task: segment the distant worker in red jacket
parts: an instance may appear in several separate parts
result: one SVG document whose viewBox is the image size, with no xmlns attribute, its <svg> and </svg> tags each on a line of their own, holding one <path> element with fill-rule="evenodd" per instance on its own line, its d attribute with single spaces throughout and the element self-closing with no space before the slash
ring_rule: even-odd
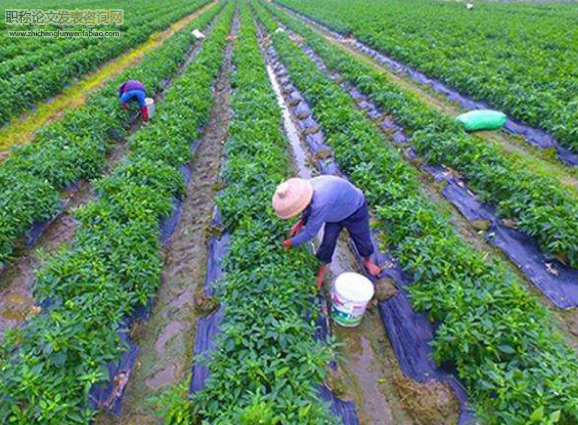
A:
<svg viewBox="0 0 578 425">
<path fill-rule="evenodd" d="M 290 239 L 283 241 L 282 246 L 286 248 L 297 246 L 313 239 L 325 224 L 322 242 L 315 256 L 322 264 L 318 272 L 317 281 L 318 288 L 322 286 L 327 264 L 331 262 L 339 235 L 343 228 L 347 229 L 359 253 L 364 259 L 364 265 L 369 273 L 374 276 L 379 274 L 381 270 L 370 258 L 374 251 L 374 247 L 370 236 L 369 215 L 367 201 L 362 191 L 346 180 L 335 176 L 325 175 L 308 180 L 297 178 L 289 179 L 278 186 L 272 201 L 275 212 L 282 219 L 289 219 L 302 213 L 301 219 L 291 228 Z"/>
<path fill-rule="evenodd" d="M 127 108 L 128 102 L 132 100 L 136 100 L 139 104 L 141 115 L 146 123 L 149 119 L 148 114 L 148 110 L 146 104 L 146 95 L 147 95 L 145 86 L 140 81 L 134 80 L 128 80 L 120 86 L 118 92 L 120 100 L 121 107 Z"/>
</svg>

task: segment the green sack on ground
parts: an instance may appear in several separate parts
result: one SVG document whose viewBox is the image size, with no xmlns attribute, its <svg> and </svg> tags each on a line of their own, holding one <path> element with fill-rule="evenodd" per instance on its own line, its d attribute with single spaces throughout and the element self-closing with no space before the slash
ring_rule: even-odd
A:
<svg viewBox="0 0 578 425">
<path fill-rule="evenodd" d="M 456 120 L 462 124 L 467 131 L 494 130 L 502 128 L 507 120 L 507 116 L 502 112 L 490 110 L 476 110 L 468 112 L 457 117 Z"/>
</svg>

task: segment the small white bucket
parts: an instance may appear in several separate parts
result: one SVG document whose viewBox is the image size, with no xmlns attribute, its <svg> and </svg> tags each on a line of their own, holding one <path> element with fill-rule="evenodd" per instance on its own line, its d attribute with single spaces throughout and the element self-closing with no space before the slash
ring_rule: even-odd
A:
<svg viewBox="0 0 578 425">
<path fill-rule="evenodd" d="M 149 118 L 150 120 L 153 116 L 155 112 L 155 106 L 154 99 L 150 98 L 146 98 L 145 101 L 145 105 L 147 109 Z"/>
<path fill-rule="evenodd" d="M 192 35 L 196 37 L 198 39 L 204 39 L 206 37 L 202 32 L 197 29 L 195 29 L 192 31 Z"/>
<path fill-rule="evenodd" d="M 336 279 L 332 288 L 332 305 L 331 316 L 338 325 L 345 327 L 354 327 L 360 324 L 369 302 L 372 298 L 374 294 L 374 287 L 371 281 L 365 277 L 356 273 L 349 272 L 339 275 Z"/>
</svg>

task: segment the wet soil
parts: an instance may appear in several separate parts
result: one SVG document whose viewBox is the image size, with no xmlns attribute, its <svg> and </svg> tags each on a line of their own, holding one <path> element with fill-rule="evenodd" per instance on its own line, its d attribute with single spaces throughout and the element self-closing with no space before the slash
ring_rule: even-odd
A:
<svg viewBox="0 0 578 425">
<path fill-rule="evenodd" d="M 41 266 L 45 257 L 55 252 L 62 244 L 71 240 L 78 223 L 71 215 L 71 211 L 91 197 L 89 183 L 83 182 L 70 198 L 67 209 L 46 231 L 37 242 L 34 250 L 23 250 L 17 261 L 6 269 L 0 276 L 0 340 L 6 329 L 14 328 L 24 321 L 30 314 L 34 314 L 34 300 L 31 293 L 32 284 L 35 278 L 35 270 Z"/>
<path fill-rule="evenodd" d="M 145 322 L 137 325 L 136 342 L 140 347 L 140 353 L 123 401 L 123 412 L 119 418 L 103 413 L 95 423 L 102 425 L 142 425 L 163 424 L 163 419 L 156 416 L 152 405 L 146 400 L 161 393 L 168 387 L 183 382 L 189 378 L 193 362 L 192 356 L 196 325 L 199 315 L 195 301 L 196 293 L 203 285 L 206 273 L 207 251 L 207 236 L 210 230 L 211 215 L 224 144 L 228 136 L 229 104 L 231 56 L 231 45 L 228 44 L 224 66 L 215 87 L 215 102 L 209 123 L 191 165 L 193 173 L 182 207 L 182 217 L 166 251 L 161 285 L 150 318 Z"/>
<path fill-rule="evenodd" d="M 394 392 L 392 377 L 401 373 L 376 307 L 375 302 L 365 316 L 360 326 L 354 329 L 349 329 L 332 326 L 334 334 L 342 345 L 338 354 L 339 371 L 328 385 L 337 392 L 341 399 L 354 400 L 361 425 L 409 425 L 414 423 L 402 408 L 400 401 Z M 312 160 L 304 147 L 293 117 L 286 104 L 271 66 L 267 65 L 268 73 L 282 111 L 283 129 L 290 144 L 296 174 L 303 178 L 310 178 L 317 173 Z M 342 235 L 339 241 L 325 281 L 331 281 L 344 271 L 361 271 L 356 260 L 348 247 L 346 235 Z"/>
<path fill-rule="evenodd" d="M 341 344 L 338 360 L 343 376 L 346 395 L 341 398 L 354 400 L 361 425 L 409 425 L 415 423 L 410 416 L 394 386 L 394 377 L 402 374 L 377 308 L 377 300 L 373 299 L 360 325 L 355 328 L 340 327 L 331 322 L 331 330 Z M 344 233 L 340 238 L 326 277 L 324 289 L 326 297 L 330 299 L 329 290 L 331 283 L 343 272 L 355 272 L 364 274 L 348 245 L 348 236 Z M 316 245 L 321 242 L 318 238 Z"/>
<path fill-rule="evenodd" d="M 509 134 L 505 131 L 496 131 L 492 132 L 478 132 L 474 136 L 489 143 L 497 144 L 503 155 L 514 161 L 524 168 L 541 173 L 545 173 L 557 179 L 566 187 L 578 195 L 578 169 L 565 165 L 558 160 L 555 153 L 532 146 L 522 136 Z M 427 106 L 435 109 L 449 116 L 456 116 L 465 112 L 457 103 L 449 101 L 431 88 L 421 85 L 402 74 L 397 73 L 368 55 L 355 49 L 348 39 L 340 40 L 336 38 L 322 26 L 304 21 L 299 15 L 276 4 L 275 6 L 297 19 L 322 36 L 329 42 L 374 69 L 383 73 L 383 77 L 389 82 L 418 97 Z"/>
<path fill-rule="evenodd" d="M 44 263 L 44 259 L 54 254 L 71 242 L 79 223 L 74 217 L 74 212 L 80 207 L 96 199 L 91 182 L 82 181 L 74 189 L 62 191 L 62 199 L 66 206 L 62 213 L 50 224 L 31 248 L 21 246 L 16 249 L 15 262 L 8 266 L 0 275 L 0 340 L 6 328 L 15 328 L 26 319 L 30 313 L 34 313 L 34 301 L 32 293 L 36 272 Z M 104 172 L 109 174 L 128 151 L 128 142 L 119 140 L 112 148 L 109 154 Z M 131 128 L 131 132 L 135 131 L 139 123 L 135 123 Z"/>
<path fill-rule="evenodd" d="M 0 151 L 4 151 L 14 145 L 33 142 L 35 132 L 41 127 L 50 123 L 60 120 L 67 110 L 77 108 L 84 104 L 89 95 L 107 83 L 113 78 L 119 75 L 126 69 L 139 63 L 146 55 L 159 47 L 172 35 L 185 27 L 200 15 L 214 7 L 219 2 L 215 0 L 171 25 L 168 29 L 152 34 L 146 42 L 111 60 L 93 73 L 87 75 L 77 82 L 72 84 L 61 93 L 55 96 L 49 101 L 40 104 L 31 112 L 25 113 L 21 117 L 14 119 L 0 130 Z M 0 161 L 6 157 L 8 153 L 1 152 Z"/>
</svg>

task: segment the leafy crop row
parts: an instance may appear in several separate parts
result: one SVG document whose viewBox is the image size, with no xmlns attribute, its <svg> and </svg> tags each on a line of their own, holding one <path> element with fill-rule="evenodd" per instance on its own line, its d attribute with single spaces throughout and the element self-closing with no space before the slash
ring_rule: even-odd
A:
<svg viewBox="0 0 578 425">
<path fill-rule="evenodd" d="M 3 19 L 0 23 L 0 63 L 2 66 L 14 59 L 24 59 L 27 55 L 36 54 L 46 48 L 50 48 L 54 45 L 59 44 L 69 44 L 72 40 L 68 39 L 38 38 L 10 38 L 8 34 L 7 30 L 23 30 L 31 28 L 31 26 L 8 26 Z M 32 0 L 8 0 L 1 3 L 0 8 L 0 16 L 5 16 L 5 9 L 35 9 L 39 8 L 44 10 L 54 8 L 54 4 L 50 1 Z M 86 8 L 95 9 L 107 9 L 118 8 L 118 4 L 111 0 L 81 2 L 68 0 L 58 1 L 58 8 L 67 9 L 82 9 Z M 123 5 L 125 24 L 133 23 L 143 12 L 147 12 L 156 6 L 148 4 L 144 0 L 137 1 Z M 34 28 L 49 30 L 57 28 L 54 24 L 46 26 L 35 26 Z M 98 27 L 105 29 L 111 29 L 114 27 Z M 82 27 L 67 27 L 73 29 L 78 29 Z M 98 42 L 98 40 L 93 39 L 93 42 Z M 113 25 L 118 29 L 120 27 Z"/>
<path fill-rule="evenodd" d="M 418 176 L 392 145 L 384 143 L 380 132 L 356 107 L 349 95 L 314 65 L 310 58 L 283 33 L 276 33 L 277 24 L 260 5 L 257 13 L 270 31 L 278 54 L 287 67 L 292 80 L 311 105 L 339 164 L 357 186 L 363 189 L 376 217 L 378 226 L 383 232 L 383 242 L 414 278 L 410 290 L 413 307 L 428 312 L 431 318 L 439 324 L 432 344 L 436 362 L 450 361 L 455 364 L 459 376 L 467 386 L 480 416 L 490 424 L 521 425 L 531 423 L 554 424 L 570 424 L 578 421 L 578 362 L 573 351 L 566 346 L 544 308 L 524 289 L 515 276 L 500 264 L 462 240 L 436 205 L 421 193 Z"/>
<path fill-rule="evenodd" d="M 323 38 L 301 23 L 275 8 L 270 8 L 282 21 L 301 34 L 306 35 L 305 42 L 319 54 L 329 68 L 338 71 L 367 95 L 385 111 L 393 115 L 412 137 L 412 145 L 429 163 L 446 165 L 458 171 L 467 181 L 468 185 L 477 195 L 481 201 L 496 205 L 499 217 L 513 219 L 517 227 L 538 240 L 543 252 L 555 256 L 578 268 L 578 197 L 563 187 L 556 179 L 539 172 L 521 168 L 519 164 L 502 154 L 498 147 L 467 133 L 451 118 L 427 106 L 417 97 L 404 91 L 394 84 L 388 82 L 383 74 L 331 45 Z"/>
<path fill-rule="evenodd" d="M 86 54 L 85 48 L 98 44 L 105 46 L 112 40 L 105 38 L 48 39 L 32 39 L 39 47 L 35 49 L 29 46 L 26 50 L 22 50 L 17 56 L 0 60 L 0 79 L 7 80 L 16 75 L 22 74 L 44 65 L 49 61 L 62 60 L 67 61 L 66 56 L 74 52 Z M 144 25 L 149 25 L 151 21 L 154 21 L 161 7 L 170 7 L 174 5 L 168 0 L 164 4 L 154 3 L 135 2 L 131 4 L 123 5 L 125 24 L 121 27 L 116 26 L 104 27 L 99 27 L 99 30 L 119 30 L 125 33 L 132 27 L 137 28 Z M 107 9 L 119 7 L 113 3 L 106 2 L 90 5 L 91 9 Z M 0 37 L 8 47 L 14 44 L 18 44 L 21 39 L 17 38 L 8 39 L 3 33 Z M 43 26 L 44 30 L 52 30 L 57 27 Z M 11 29 L 27 29 L 31 27 L 11 27 Z M 72 27 L 74 31 L 83 27 Z M 68 7 L 59 5 L 63 10 Z M 76 4 L 73 9 L 80 6 Z M 17 6 L 23 9 L 24 6 Z"/>
<path fill-rule="evenodd" d="M 54 60 L 61 59 L 73 52 L 77 52 L 85 48 L 91 41 L 97 39 L 88 39 L 77 39 L 67 40 L 61 43 L 55 43 L 40 50 L 26 54 L 21 55 L 11 59 L 0 62 L 0 79 L 7 80 L 14 76 L 23 74 L 35 68 L 45 64 L 49 60 Z"/>
<path fill-rule="evenodd" d="M 0 422 L 21 425 L 39 424 L 48 425 L 88 424 L 95 414 L 87 405 L 88 391 L 95 383 L 109 380 L 106 363 L 120 357 L 126 348 L 117 333 L 123 319 L 153 296 L 159 283 L 162 264 L 159 224 L 172 210 L 171 197 L 184 195 L 182 179 L 177 167 L 190 161 L 190 143 L 200 136 L 198 129 L 208 121 L 213 101 L 212 86 L 218 74 L 234 10 L 234 3 L 228 3 L 216 22 L 210 37 L 204 43 L 198 56 L 171 87 L 154 120 L 140 131 L 131 143 L 131 152 L 110 175 L 95 184 L 100 198 L 79 210 L 77 216 L 81 223 L 72 244 L 50 259 L 38 274 L 35 291 L 37 299 L 51 299 L 52 305 L 33 318 L 21 329 L 7 333 L 5 342 L 0 348 Z"/>
<path fill-rule="evenodd" d="M 8 122 L 10 118 L 30 109 L 36 103 L 60 92 L 74 79 L 96 69 L 98 65 L 120 54 L 129 48 L 146 41 L 152 32 L 168 27 L 171 23 L 207 3 L 209 0 L 195 0 L 187 2 L 178 2 L 169 8 L 170 12 L 159 14 L 158 10 L 142 17 L 135 25 L 131 26 L 117 38 L 102 39 L 102 42 L 74 52 L 61 58 L 55 58 L 44 62 L 31 71 L 21 75 L 15 75 L 9 78 L 0 79 L 0 126 Z M 163 3 L 158 3 L 158 9 L 166 7 Z"/>
<path fill-rule="evenodd" d="M 58 8 L 72 10 L 77 9 L 115 9 L 122 8 L 124 12 L 124 26 L 101 26 L 97 28 L 105 30 L 114 29 L 125 31 L 130 27 L 142 24 L 141 18 L 153 10 L 158 14 L 159 8 L 168 6 L 172 0 L 162 0 L 162 2 L 150 2 L 146 0 L 137 0 L 120 5 L 113 0 L 59 0 L 57 4 L 50 0 L 4 0 L 0 5 L 0 16 L 5 16 L 5 9 L 40 9 L 45 10 Z M 7 26 L 4 19 L 0 21 L 0 62 L 2 66 L 13 59 L 24 59 L 27 55 L 39 53 L 43 49 L 57 44 L 68 45 L 73 39 L 35 38 L 10 38 L 7 30 L 24 30 L 32 28 L 51 31 L 59 27 L 55 24 L 30 26 L 30 25 Z M 103 41 L 94 38 L 82 40 L 83 42 L 97 43 Z M 87 26 L 78 25 L 64 27 L 75 30 L 85 28 Z M 76 42 L 82 41 L 76 38 Z"/>
<path fill-rule="evenodd" d="M 363 42 L 419 69 L 431 77 L 440 79 L 468 94 L 487 101 L 523 121 L 551 132 L 566 146 L 578 150 L 578 104 L 574 95 L 578 89 L 578 66 L 574 60 L 578 51 L 578 47 L 574 41 L 578 35 L 575 23 L 578 16 L 576 8 L 570 5 L 550 4 L 535 8 L 525 4 L 480 4 L 472 14 L 460 3 L 433 3 L 426 1 L 407 3 L 403 1 L 377 2 L 366 0 L 353 4 L 332 0 L 310 2 L 299 0 L 283 0 L 281 3 L 306 13 L 345 34 L 353 34 Z"/>
<path fill-rule="evenodd" d="M 236 68 L 232 81 L 234 89 L 231 99 L 233 118 L 230 127 L 230 138 L 226 145 L 227 161 L 223 172 L 227 185 L 217 200 L 231 237 L 230 250 L 224 262 L 224 279 L 219 283 L 218 297 L 225 306 L 225 317 L 215 350 L 209 362 L 210 376 L 204 390 L 192 396 L 195 413 L 204 425 L 252 424 L 317 425 L 334 423 L 326 406 L 318 399 L 317 388 L 324 378 L 331 351 L 327 346 L 314 340 L 315 325 L 314 298 L 314 257 L 304 250 L 282 252 L 279 245 L 288 228 L 276 218 L 269 204 L 276 185 L 286 177 L 291 167 L 287 153 L 287 143 L 280 130 L 280 111 L 265 68 L 256 37 L 255 28 L 246 5 L 242 3 L 240 33 L 235 44 L 233 60 Z"/>
<path fill-rule="evenodd" d="M 121 83 L 129 78 L 140 79 L 147 87 L 150 94 L 157 93 L 161 90 L 164 80 L 175 74 L 194 40 L 189 29 L 197 27 L 204 28 L 220 8 L 215 7 L 195 20 L 185 29 L 172 36 L 158 49 L 143 59 L 139 65 L 128 70 L 89 98 L 85 106 L 67 113 L 63 119 L 42 129 L 38 134 L 34 143 L 13 149 L 10 156 L 0 166 L 0 266 L 5 265 L 12 255 L 14 246 L 23 233 L 35 222 L 46 220 L 55 215 L 59 207 L 60 190 L 80 180 L 96 177 L 106 162 L 106 154 L 117 136 L 121 136 L 129 124 L 129 115 L 119 107 L 117 90 Z"/>
</svg>

